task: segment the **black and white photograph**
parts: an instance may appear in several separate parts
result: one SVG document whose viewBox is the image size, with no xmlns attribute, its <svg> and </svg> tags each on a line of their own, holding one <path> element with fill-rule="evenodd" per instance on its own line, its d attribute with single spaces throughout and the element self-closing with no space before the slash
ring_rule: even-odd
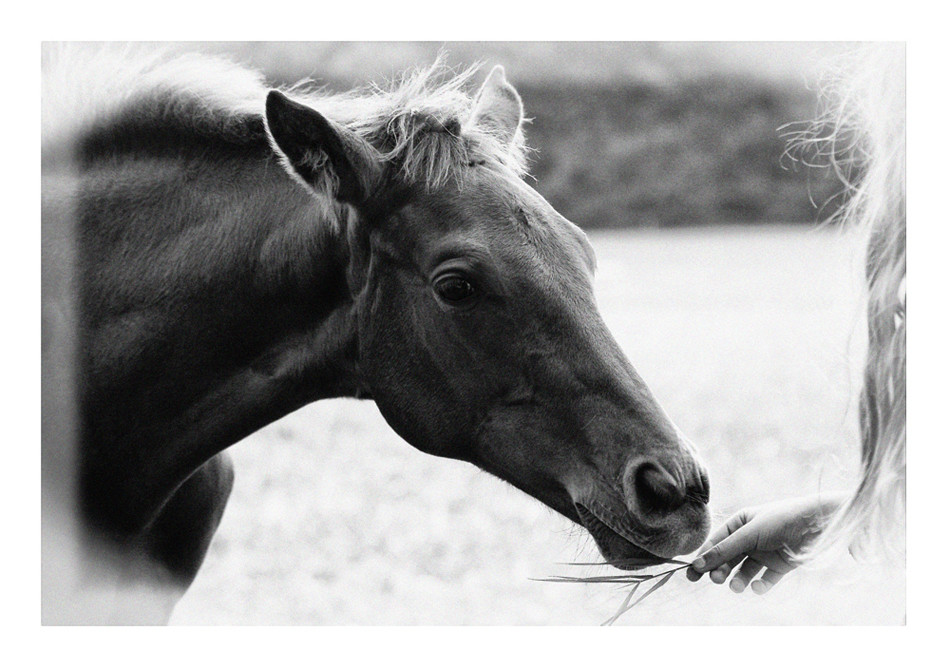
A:
<svg viewBox="0 0 950 669">
<path fill-rule="evenodd" d="M 41 41 L 41 66 L 41 626 L 906 626 L 908 618 L 906 557 L 907 299 L 905 142 L 907 43 L 903 41 Z"/>
</svg>

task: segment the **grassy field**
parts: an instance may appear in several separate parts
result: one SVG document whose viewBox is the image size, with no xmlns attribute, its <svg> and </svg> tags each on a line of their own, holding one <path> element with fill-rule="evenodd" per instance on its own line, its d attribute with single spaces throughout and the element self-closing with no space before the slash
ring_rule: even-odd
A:
<svg viewBox="0 0 950 669">
<path fill-rule="evenodd" d="M 567 568 L 556 563 L 599 558 L 587 534 L 533 500 L 469 465 L 425 456 L 404 443 L 387 426 L 372 403 L 338 399 L 306 407 L 232 447 L 238 476 L 235 491 L 201 574 L 172 617 L 177 624 L 598 624 L 614 612 L 624 594 L 609 586 L 539 583 L 528 579 L 558 573 L 596 574 L 606 568 Z M 601 308 L 617 339 L 677 424 L 697 443 L 711 473 L 713 510 L 722 519 L 740 506 L 842 486 L 854 470 L 856 458 L 855 367 L 863 346 L 855 242 L 836 233 L 789 226 L 592 233 L 599 260 L 597 287 Z M 905 609 L 904 572 L 864 566 L 845 558 L 825 569 L 795 572 L 767 596 L 737 595 L 706 580 L 695 585 L 679 575 L 617 624 L 890 624 L 902 622 Z"/>
</svg>

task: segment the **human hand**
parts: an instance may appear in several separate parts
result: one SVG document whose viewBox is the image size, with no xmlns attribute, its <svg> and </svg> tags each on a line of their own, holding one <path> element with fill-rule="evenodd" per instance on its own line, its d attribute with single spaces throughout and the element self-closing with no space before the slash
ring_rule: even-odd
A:
<svg viewBox="0 0 950 669">
<path fill-rule="evenodd" d="M 845 500 L 843 493 L 825 494 L 782 501 L 739 511 L 711 535 L 699 550 L 700 554 L 687 570 L 687 578 L 692 581 L 698 581 L 704 573 L 709 573 L 712 581 L 718 584 L 724 583 L 732 570 L 739 566 L 730 583 L 730 589 L 737 593 L 742 593 L 752 580 L 764 569 L 762 576 L 752 584 L 753 593 L 764 594 L 784 576 L 798 566 L 796 557 L 821 531 L 827 519 Z"/>
</svg>

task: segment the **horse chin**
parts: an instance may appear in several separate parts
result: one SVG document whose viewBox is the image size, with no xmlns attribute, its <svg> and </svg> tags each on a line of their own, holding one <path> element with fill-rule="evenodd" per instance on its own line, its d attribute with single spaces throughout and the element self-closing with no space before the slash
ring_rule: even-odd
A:
<svg viewBox="0 0 950 669">
<path fill-rule="evenodd" d="M 631 541 L 619 533 L 582 504 L 575 503 L 575 507 L 582 523 L 593 538 L 605 560 L 613 567 L 623 570 L 635 570 L 666 563 L 667 559 L 657 556 Z"/>
</svg>

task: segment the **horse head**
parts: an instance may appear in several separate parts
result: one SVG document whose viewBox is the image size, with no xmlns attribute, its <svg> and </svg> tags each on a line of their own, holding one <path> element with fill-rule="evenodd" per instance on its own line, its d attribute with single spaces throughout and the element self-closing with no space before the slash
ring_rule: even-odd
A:
<svg viewBox="0 0 950 669">
<path fill-rule="evenodd" d="M 374 399 L 387 422 L 409 443 L 427 453 L 469 461 L 523 490 L 589 530 L 607 561 L 622 568 L 688 552 L 698 547 L 708 533 L 708 480 L 695 452 L 670 421 L 609 332 L 598 311 L 593 291 L 594 253 L 583 231 L 560 215 L 522 179 L 518 169 L 524 113 L 519 95 L 496 67 L 462 116 L 433 109 L 401 110 L 378 134 L 335 120 L 274 90 L 268 96 L 265 115 L 269 137 L 281 160 L 296 179 L 346 212 L 341 219 L 348 252 L 348 282 L 357 343 L 356 362 L 361 390 Z"/>
</svg>

